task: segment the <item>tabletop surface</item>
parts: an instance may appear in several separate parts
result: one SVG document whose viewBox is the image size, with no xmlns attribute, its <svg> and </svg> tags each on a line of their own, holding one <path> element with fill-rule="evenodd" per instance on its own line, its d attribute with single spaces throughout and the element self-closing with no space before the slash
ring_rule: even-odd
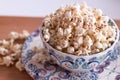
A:
<svg viewBox="0 0 120 80">
<path fill-rule="evenodd" d="M 0 39 L 2 39 L 7 38 L 9 33 L 12 31 L 22 32 L 22 30 L 27 30 L 31 33 L 32 32 L 39 27 L 43 18 L 37 17 L 36 18 L 30 17 L 7 17 L 1 16 L 0 19 L 0 29 L 1 27 L 0 32 Z M 12 66 L 10 67 L 0 66 L 0 80 L 34 80 L 24 71 L 21 72 L 14 67 Z M 120 29 L 120 20 L 115 20 L 117 24 L 119 27 Z"/>
</svg>

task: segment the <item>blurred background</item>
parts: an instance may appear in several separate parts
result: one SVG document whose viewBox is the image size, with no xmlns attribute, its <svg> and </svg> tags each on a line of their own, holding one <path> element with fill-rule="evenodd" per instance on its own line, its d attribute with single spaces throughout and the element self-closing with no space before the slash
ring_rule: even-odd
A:
<svg viewBox="0 0 120 80">
<path fill-rule="evenodd" d="M 80 4 L 83 0 L 0 0 L 0 16 L 21 16 L 36 17 L 43 17 L 51 12 L 52 12 L 58 8 L 62 5 L 65 6 L 63 5 L 70 4 L 78 3 Z M 84 0 L 85 1 L 86 1 L 88 5 L 93 7 L 94 9 L 94 7 L 99 8 L 101 8 L 105 15 L 107 15 L 115 19 L 120 19 L 120 0 Z"/>
</svg>

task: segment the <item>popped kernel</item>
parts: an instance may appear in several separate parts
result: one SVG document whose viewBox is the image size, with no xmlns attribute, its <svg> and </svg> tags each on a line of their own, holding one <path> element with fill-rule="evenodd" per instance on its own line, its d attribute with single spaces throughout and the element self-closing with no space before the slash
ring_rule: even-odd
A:
<svg viewBox="0 0 120 80">
<path fill-rule="evenodd" d="M 21 50 L 22 48 L 22 44 L 14 44 L 12 48 L 12 49 L 15 53 L 16 50 Z"/>
<path fill-rule="evenodd" d="M 79 45 L 77 42 L 74 42 L 73 44 L 75 49 L 78 49 Z"/>
<path fill-rule="evenodd" d="M 0 55 L 6 55 L 8 52 L 8 50 L 3 47 L 0 47 Z"/>
<path fill-rule="evenodd" d="M 15 39 L 19 38 L 19 33 L 15 32 L 11 32 L 10 34 L 10 38 Z"/>
<path fill-rule="evenodd" d="M 0 63 L 0 65 L 6 65 L 7 67 L 13 64 L 14 64 L 13 59 L 13 58 L 9 56 L 5 56 L 4 58 L 3 56 L 3 61 L 4 62 Z"/>
<path fill-rule="evenodd" d="M 50 36 L 51 35 L 48 34 L 44 35 L 44 39 L 47 43 L 49 41 L 50 37 Z"/>
<path fill-rule="evenodd" d="M 1 41 L 2 46 L 6 48 L 9 47 L 9 43 L 10 45 L 9 41 L 8 41 L 4 39 L 2 40 Z"/>
<path fill-rule="evenodd" d="M 64 30 L 64 35 L 68 35 L 71 34 L 72 30 L 71 28 L 67 28 L 65 29 Z"/>
<path fill-rule="evenodd" d="M 83 37 L 79 37 L 78 36 L 77 41 L 79 45 L 83 44 Z"/>
<path fill-rule="evenodd" d="M 69 46 L 69 42 L 66 40 L 61 40 L 60 44 L 59 45 L 63 48 L 67 48 Z"/>
<path fill-rule="evenodd" d="M 91 38 L 89 37 L 91 36 L 86 36 L 84 40 L 84 46 L 87 46 L 85 47 L 90 48 L 93 44 L 93 42 Z"/>
<path fill-rule="evenodd" d="M 71 46 L 67 48 L 67 52 L 73 54 L 75 50 L 74 51 L 74 47 Z"/>
<path fill-rule="evenodd" d="M 101 43 L 97 41 L 94 45 L 96 46 L 94 47 L 97 47 L 99 49 L 103 48 L 103 47 L 102 43 Z"/>
<path fill-rule="evenodd" d="M 56 44 L 56 49 L 60 50 L 61 52 L 62 48 L 61 46 L 57 46 Z"/>
<path fill-rule="evenodd" d="M 19 38 L 21 39 L 25 39 L 26 38 L 30 35 L 28 31 L 24 30 L 23 29 L 22 34 L 19 34 Z"/>
<path fill-rule="evenodd" d="M 22 63 L 21 58 L 16 62 L 15 66 L 19 71 L 23 71 L 24 69 L 24 67 Z"/>
<path fill-rule="evenodd" d="M 63 29 L 62 28 L 58 28 L 58 36 L 63 36 Z"/>
</svg>

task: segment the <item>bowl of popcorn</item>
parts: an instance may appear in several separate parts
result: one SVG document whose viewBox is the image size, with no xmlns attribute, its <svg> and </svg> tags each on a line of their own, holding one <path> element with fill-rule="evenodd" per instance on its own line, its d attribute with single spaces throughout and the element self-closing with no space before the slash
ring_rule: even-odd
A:
<svg viewBox="0 0 120 80">
<path fill-rule="evenodd" d="M 119 31 L 118 27 L 114 21 L 110 18 L 107 16 L 103 15 L 102 11 L 101 10 L 96 8 L 92 9 L 90 6 L 89 8 L 85 2 L 82 2 L 84 3 L 80 6 L 79 4 L 69 5 L 64 6 L 66 7 L 61 7 L 54 12 L 47 16 L 45 18 L 42 23 L 42 27 L 41 25 L 40 30 L 41 31 L 40 35 L 43 41 L 43 43 L 51 58 L 55 63 L 64 68 L 68 70 L 73 71 L 89 70 L 95 68 L 99 65 L 103 64 L 109 57 L 110 54 L 112 54 L 113 49 L 116 44 L 118 41 L 119 35 Z"/>
</svg>

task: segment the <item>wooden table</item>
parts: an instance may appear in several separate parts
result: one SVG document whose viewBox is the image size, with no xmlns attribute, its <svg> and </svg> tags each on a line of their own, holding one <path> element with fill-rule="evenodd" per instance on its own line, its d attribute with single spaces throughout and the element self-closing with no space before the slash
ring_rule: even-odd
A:
<svg viewBox="0 0 120 80">
<path fill-rule="evenodd" d="M 44 18 L 34 18 L 30 17 L 32 18 L 28 17 L 30 18 L 26 17 L 0 17 L 0 39 L 6 38 L 9 36 L 7 36 L 9 32 L 14 31 L 21 32 L 23 30 L 29 30 L 27 31 L 32 32 L 40 26 L 41 22 L 41 20 Z M 25 71 L 21 72 L 20 72 L 14 67 L 8 67 L 8 68 L 4 66 L 0 66 L 0 80 L 33 80 Z M 120 20 L 115 20 L 119 27 L 120 29 Z"/>
<path fill-rule="evenodd" d="M 29 32 L 33 32 L 35 30 L 40 26 L 42 18 L 35 18 L 21 17 L 0 17 L 0 39 L 7 38 L 9 33 L 12 31 L 22 32 L 22 30 L 28 30 Z M 21 72 L 16 69 L 15 67 L 10 67 L 0 66 L 0 80 L 33 80 L 25 71 Z"/>
</svg>

